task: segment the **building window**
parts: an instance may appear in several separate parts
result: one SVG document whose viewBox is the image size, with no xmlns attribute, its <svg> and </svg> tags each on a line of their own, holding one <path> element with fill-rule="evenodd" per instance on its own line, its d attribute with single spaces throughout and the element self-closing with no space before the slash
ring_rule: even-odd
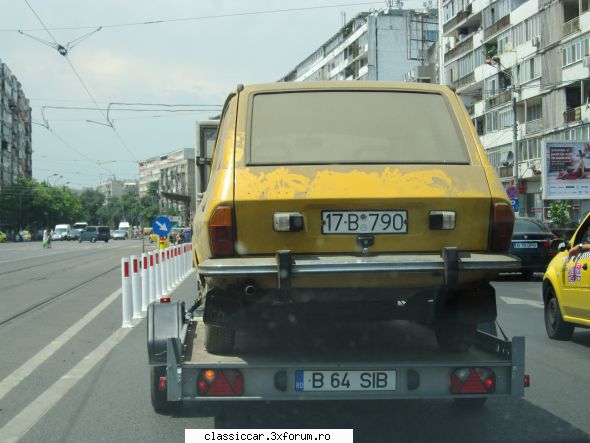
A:
<svg viewBox="0 0 590 443">
<path fill-rule="evenodd" d="M 498 115 L 497 111 L 493 111 L 486 114 L 486 132 L 490 132 L 498 130 Z"/>
<path fill-rule="evenodd" d="M 565 67 L 574 63 L 581 61 L 584 55 L 588 53 L 590 41 L 589 43 L 590 35 L 586 35 L 578 39 L 573 40 L 563 45 L 561 49 L 562 53 L 562 66 Z"/>
<path fill-rule="evenodd" d="M 512 126 L 513 122 L 513 115 L 511 107 L 509 107 L 498 111 L 499 124 L 500 128 L 501 129 L 508 128 Z"/>
<path fill-rule="evenodd" d="M 539 104 L 532 105 L 527 108 L 527 111 L 526 120 L 528 122 L 542 119 L 542 107 L 541 103 L 537 103 Z"/>
<path fill-rule="evenodd" d="M 540 77 L 541 73 L 541 69 L 540 56 L 537 55 L 525 61 L 518 65 L 518 72 L 519 82 L 522 84 L 538 78 Z"/>
<path fill-rule="evenodd" d="M 462 78 L 467 75 L 473 72 L 473 57 L 472 53 L 470 53 L 458 60 L 458 78 Z"/>
</svg>

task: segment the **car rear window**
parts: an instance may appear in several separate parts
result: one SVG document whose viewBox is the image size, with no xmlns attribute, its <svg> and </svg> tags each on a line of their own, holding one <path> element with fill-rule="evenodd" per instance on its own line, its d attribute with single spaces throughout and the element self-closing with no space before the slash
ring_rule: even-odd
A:
<svg viewBox="0 0 590 443">
<path fill-rule="evenodd" d="M 277 164 L 391 163 L 408 164 L 469 164 L 469 157 L 462 134 L 449 104 L 444 96 L 434 93 L 386 91 L 299 91 L 286 93 L 263 93 L 254 95 L 251 107 L 251 113 L 248 163 L 254 165 Z"/>
<path fill-rule="evenodd" d="M 109 232 L 110 230 L 110 228 L 106 227 L 98 227 L 98 232 L 102 233 Z"/>
<path fill-rule="evenodd" d="M 516 219 L 515 224 L 514 233 L 545 233 L 550 232 L 549 229 L 538 223 L 533 221 L 529 220 Z"/>
</svg>

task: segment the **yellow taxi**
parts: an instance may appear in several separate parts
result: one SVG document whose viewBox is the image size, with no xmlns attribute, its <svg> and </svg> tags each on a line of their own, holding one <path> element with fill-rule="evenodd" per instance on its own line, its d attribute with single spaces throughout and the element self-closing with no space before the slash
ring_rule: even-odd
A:
<svg viewBox="0 0 590 443">
<path fill-rule="evenodd" d="M 559 248 L 560 251 L 550 263 L 544 275 L 543 284 L 543 295 L 546 332 L 551 339 L 562 340 L 570 340 L 576 326 L 589 327 L 590 323 L 590 255 L 590 212 L 575 232 L 570 241 L 561 244 Z"/>
<path fill-rule="evenodd" d="M 297 82 L 238 87 L 225 102 L 217 137 L 209 184 L 196 211 L 193 240 L 200 298 L 205 300 L 204 322 L 207 328 L 206 347 L 211 352 L 226 352 L 232 348 L 235 332 L 244 322 L 300 324 L 308 319 L 367 321 L 398 319 L 434 319 L 436 337 L 442 348 L 465 350 L 478 322 L 496 319 L 495 292 L 488 282 L 502 271 L 518 270 L 519 260 L 509 255 L 514 219 L 510 202 L 490 165 L 461 100 L 448 87 L 420 84 L 377 82 Z"/>
</svg>

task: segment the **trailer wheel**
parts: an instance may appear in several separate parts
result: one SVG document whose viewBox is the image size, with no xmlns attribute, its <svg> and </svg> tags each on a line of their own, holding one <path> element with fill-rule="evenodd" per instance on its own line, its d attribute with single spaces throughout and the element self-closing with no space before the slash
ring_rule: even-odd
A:
<svg viewBox="0 0 590 443">
<path fill-rule="evenodd" d="M 477 323 L 464 323 L 454 320 L 435 320 L 434 329 L 437 342 L 440 348 L 447 351 L 458 352 L 463 352 L 468 350 L 473 342 L 477 327 Z"/>
<path fill-rule="evenodd" d="M 568 340 L 572 337 L 574 330 L 574 325 L 565 321 L 562 317 L 559 304 L 553 288 L 549 285 L 546 290 L 545 295 L 544 315 L 546 330 L 548 337 L 555 340 Z"/>
<path fill-rule="evenodd" d="M 235 330 L 232 329 L 226 326 L 214 325 L 209 325 L 205 324 L 205 346 L 208 352 L 215 354 L 228 354 L 233 350 L 235 341 Z"/>
<path fill-rule="evenodd" d="M 151 399 L 151 403 L 156 413 L 170 413 L 177 409 L 181 406 L 181 402 L 175 401 L 168 401 L 166 397 L 166 391 L 160 391 L 159 387 L 160 377 L 166 376 L 166 366 L 152 366 L 150 369 Z"/>
</svg>

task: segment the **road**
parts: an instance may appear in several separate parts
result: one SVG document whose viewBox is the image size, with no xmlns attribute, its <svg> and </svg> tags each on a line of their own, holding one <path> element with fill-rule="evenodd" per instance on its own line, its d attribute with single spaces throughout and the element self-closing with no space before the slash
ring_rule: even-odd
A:
<svg viewBox="0 0 590 443">
<path fill-rule="evenodd" d="M 43 250 L 39 243 L 0 244 L 0 441 L 46 442 L 184 441 L 184 428 L 355 428 L 355 442 L 427 441 L 554 442 L 590 441 L 590 420 L 586 401 L 590 396 L 590 331 L 577 331 L 572 342 L 551 342 L 544 332 L 543 311 L 539 301 L 541 281 L 525 282 L 509 275 L 494 283 L 499 297 L 499 318 L 507 336 L 526 335 L 527 373 L 531 374 L 532 386 L 526 390 L 524 399 L 491 399 L 480 410 L 463 410 L 446 400 L 422 401 L 251 403 L 202 408 L 188 407 L 176 416 L 155 415 L 150 405 L 144 320 L 131 329 L 121 329 L 120 269 L 120 256 L 141 253 L 141 244 L 136 240 L 105 243 L 54 243 L 52 250 Z M 189 301 L 195 290 L 194 278 L 188 278 L 172 296 Z"/>
</svg>

